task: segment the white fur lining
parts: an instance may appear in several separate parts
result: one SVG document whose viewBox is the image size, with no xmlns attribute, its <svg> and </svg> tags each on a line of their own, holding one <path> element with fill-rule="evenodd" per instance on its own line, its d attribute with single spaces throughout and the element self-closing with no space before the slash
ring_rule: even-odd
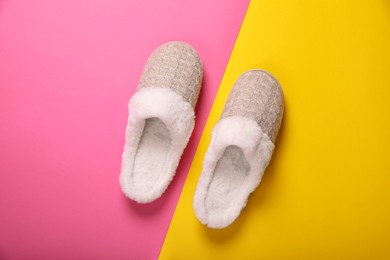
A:
<svg viewBox="0 0 390 260">
<path fill-rule="evenodd" d="M 171 89 L 165 88 L 148 87 L 138 90 L 129 101 L 129 114 L 126 132 L 124 150 L 122 156 L 122 165 L 120 177 L 120 181 L 121 187 L 126 196 L 140 203 L 148 203 L 160 197 L 164 192 L 174 176 L 183 151 L 187 144 L 194 127 L 194 111 L 191 105 Z"/>
<path fill-rule="evenodd" d="M 268 164 L 272 156 L 274 145 L 270 139 L 262 130 L 256 122 L 250 119 L 238 116 L 232 116 L 220 120 L 215 126 L 213 130 L 211 142 L 204 160 L 202 173 L 197 186 L 194 199 L 194 208 L 196 216 L 202 223 L 207 225 L 212 228 L 223 228 L 231 224 L 239 215 L 241 211 L 245 206 L 250 193 L 254 191 L 261 181 L 264 171 Z"/>
</svg>

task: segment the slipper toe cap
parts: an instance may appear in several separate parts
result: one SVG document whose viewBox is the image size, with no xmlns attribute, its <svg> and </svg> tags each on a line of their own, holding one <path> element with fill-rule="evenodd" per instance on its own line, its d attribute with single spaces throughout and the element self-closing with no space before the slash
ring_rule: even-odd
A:
<svg viewBox="0 0 390 260">
<path fill-rule="evenodd" d="M 146 64 L 139 83 L 138 88 L 139 89 L 147 87 L 156 87 L 169 88 L 171 89 L 181 96 L 194 107 L 195 107 L 199 94 L 201 86 L 203 71 L 202 63 L 198 54 L 194 48 L 188 44 L 183 42 L 168 42 L 157 48 L 150 56 Z"/>
<path fill-rule="evenodd" d="M 233 116 L 241 116 L 255 120 L 272 141 L 275 141 L 283 116 L 284 106 L 284 100 L 282 88 L 277 80 L 269 73 L 263 70 L 251 70 L 242 74 L 235 83 L 227 101 L 221 118 Z"/>
</svg>

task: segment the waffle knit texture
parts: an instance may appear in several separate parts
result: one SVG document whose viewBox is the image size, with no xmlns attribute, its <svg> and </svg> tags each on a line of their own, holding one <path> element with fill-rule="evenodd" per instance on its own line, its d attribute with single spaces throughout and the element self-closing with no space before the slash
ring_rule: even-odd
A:
<svg viewBox="0 0 390 260">
<path fill-rule="evenodd" d="M 187 44 L 182 42 L 171 42 L 161 46 L 154 51 L 149 58 L 146 64 L 137 89 L 140 89 L 150 87 L 156 87 L 169 88 L 181 96 L 194 107 L 198 98 L 201 86 L 203 71 L 202 63 L 197 53 L 194 48 Z"/>
<path fill-rule="evenodd" d="M 283 93 L 279 83 L 272 75 L 265 71 L 261 70 L 252 70 L 242 74 L 235 83 L 226 103 L 221 118 L 224 118 L 232 116 L 240 116 L 252 119 L 258 123 L 264 133 L 266 133 L 274 143 L 283 117 L 284 103 Z"/>
</svg>

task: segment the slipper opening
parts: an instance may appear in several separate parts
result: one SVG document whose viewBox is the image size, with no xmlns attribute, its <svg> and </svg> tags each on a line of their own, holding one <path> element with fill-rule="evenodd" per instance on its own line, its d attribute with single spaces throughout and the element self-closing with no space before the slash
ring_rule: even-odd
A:
<svg viewBox="0 0 390 260">
<path fill-rule="evenodd" d="M 172 141 L 171 135 L 167 127 L 161 119 L 154 117 L 145 119 L 145 123 L 135 155 L 132 174 L 133 184 L 138 188 L 140 192 L 148 192 L 156 186 L 165 171 L 163 170 L 166 164 L 168 153 L 170 149 Z"/>
<path fill-rule="evenodd" d="M 237 200 L 237 194 L 239 194 L 244 182 L 250 171 L 250 165 L 246 159 L 244 153 L 240 147 L 235 145 L 231 145 L 226 147 L 226 148 L 220 159 L 219 159 L 213 172 L 210 184 L 209 184 L 205 199 L 205 209 L 211 219 L 217 218 L 229 215 L 231 214 L 232 209 L 236 208 Z"/>
</svg>

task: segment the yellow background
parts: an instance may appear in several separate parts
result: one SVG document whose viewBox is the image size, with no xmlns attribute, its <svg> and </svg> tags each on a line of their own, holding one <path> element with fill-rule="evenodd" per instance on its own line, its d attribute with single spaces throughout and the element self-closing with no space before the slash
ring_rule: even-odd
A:
<svg viewBox="0 0 390 260">
<path fill-rule="evenodd" d="M 390 1 L 270 1 L 253 0 L 250 4 L 211 112 L 160 255 L 160 259 L 374 259 L 390 259 L 390 16 Z M 228 228 L 221 230 L 208 229 L 199 223 L 195 217 L 192 206 L 193 195 L 201 170 L 203 157 L 208 146 L 212 128 L 218 120 L 231 87 L 241 73 L 252 68 L 265 68 L 279 79 L 285 94 L 285 114 L 273 158 L 258 189 L 251 195 L 247 206 L 237 221 Z"/>
</svg>

